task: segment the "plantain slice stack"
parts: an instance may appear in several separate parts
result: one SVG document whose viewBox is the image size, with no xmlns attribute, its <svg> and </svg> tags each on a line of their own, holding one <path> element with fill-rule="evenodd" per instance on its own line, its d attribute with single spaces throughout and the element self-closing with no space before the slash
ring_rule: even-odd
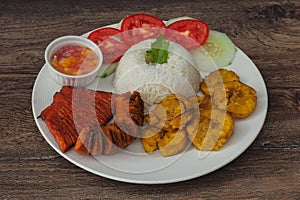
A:
<svg viewBox="0 0 300 200">
<path fill-rule="evenodd" d="M 142 142 L 144 148 L 147 153 L 151 153 L 159 148 L 163 156 L 169 156 L 174 155 L 182 151 L 186 146 L 188 139 L 187 134 L 184 128 L 187 122 L 191 120 L 194 115 L 192 111 L 192 107 L 189 102 L 185 97 L 179 94 L 171 94 L 164 98 L 154 109 L 150 114 L 145 116 L 145 120 L 147 124 L 144 128 Z"/>
<path fill-rule="evenodd" d="M 206 77 L 203 80 L 200 84 L 200 89 L 206 96 L 210 95 L 212 102 L 212 106 L 222 110 L 226 110 L 235 118 L 244 118 L 250 115 L 255 109 L 257 103 L 257 99 L 256 92 L 252 87 L 241 82 L 239 76 L 235 72 L 224 69 L 220 69 L 211 73 Z"/>
<path fill-rule="evenodd" d="M 226 143 L 233 133 L 234 129 L 234 122 L 233 118 L 243 118 L 248 116 L 254 111 L 257 102 L 256 91 L 251 87 L 241 82 L 239 77 L 235 72 L 224 69 L 219 69 L 209 74 L 200 84 L 200 88 L 205 96 L 193 96 L 188 99 L 178 94 L 172 94 L 163 99 L 154 109 L 150 114 L 145 116 L 145 120 L 147 124 L 144 128 L 142 143 L 144 148 L 147 153 L 151 153 L 158 149 L 160 150 L 163 156 L 169 156 L 174 155 L 184 150 L 187 145 L 188 141 L 191 141 L 196 149 L 202 151 L 217 151 Z"/>
</svg>

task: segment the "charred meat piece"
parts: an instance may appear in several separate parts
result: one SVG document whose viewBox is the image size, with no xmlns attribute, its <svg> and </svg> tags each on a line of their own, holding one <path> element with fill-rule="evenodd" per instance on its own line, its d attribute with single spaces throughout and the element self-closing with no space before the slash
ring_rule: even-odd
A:
<svg viewBox="0 0 300 200">
<path fill-rule="evenodd" d="M 115 123 L 114 123 L 107 125 L 102 128 L 102 133 L 103 135 L 102 140 L 103 146 L 102 153 L 106 155 L 113 154 L 126 147 L 125 144 L 128 143 L 130 144 L 132 142 L 127 141 L 126 137 L 126 133 L 121 130 Z M 124 138 L 120 140 L 119 140 L 116 138 Z"/>
<path fill-rule="evenodd" d="M 114 96 L 114 102 L 115 118 L 115 122 L 123 131 L 132 136 L 137 137 L 140 129 L 143 124 L 144 116 L 144 104 L 139 93 L 135 91 L 131 94 L 130 92 L 124 93 L 120 95 Z"/>
<path fill-rule="evenodd" d="M 107 154 L 105 155 L 113 154 L 125 148 L 133 142 L 138 135 L 141 128 L 143 124 L 144 110 L 144 104 L 138 92 L 133 92 L 133 94 L 128 92 L 120 95 L 114 95 L 113 99 L 114 105 L 115 116 L 115 120 L 113 123 L 100 127 L 101 126 L 96 126 L 82 130 L 75 145 L 74 150 L 80 153 L 85 154 L 97 155 L 102 154 Z"/>
<path fill-rule="evenodd" d="M 70 107 L 70 103 L 69 99 L 64 96 L 60 93 L 56 93 L 54 96 L 54 102 L 42 112 L 40 116 L 45 122 L 49 130 L 52 134 L 56 140 L 62 152 L 64 152 L 68 150 L 76 141 L 78 134 L 74 123 L 72 109 L 72 104 Z"/>
<path fill-rule="evenodd" d="M 92 126 L 98 124 L 101 126 L 107 123 L 113 116 L 111 106 L 112 92 L 94 91 L 82 88 L 76 88 L 65 86 L 60 89 L 62 90 L 54 95 L 54 99 L 52 104 L 42 111 L 39 117 L 44 120 L 49 130 L 55 138 L 62 152 L 66 151 L 70 148 L 76 143 L 78 135 L 83 128 Z"/>
<path fill-rule="evenodd" d="M 101 129 L 99 126 L 95 126 L 93 127 L 89 127 L 83 128 L 80 134 L 74 147 L 74 150 L 81 153 L 81 154 L 88 155 L 90 154 L 93 155 L 101 154 L 102 152 L 103 147 L 102 146 L 102 138 Z"/>
<path fill-rule="evenodd" d="M 100 126 L 89 127 L 82 129 L 81 133 L 80 133 L 74 148 L 75 151 L 85 155 L 91 154 L 92 155 L 98 155 L 103 154 L 108 155 L 116 153 L 125 148 L 135 140 L 135 137 L 129 135 L 123 131 L 114 123 L 100 127 Z"/>
</svg>

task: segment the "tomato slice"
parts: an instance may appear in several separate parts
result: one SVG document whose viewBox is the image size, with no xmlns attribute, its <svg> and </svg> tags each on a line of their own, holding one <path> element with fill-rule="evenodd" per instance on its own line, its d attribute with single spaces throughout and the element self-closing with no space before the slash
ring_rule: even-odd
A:
<svg viewBox="0 0 300 200">
<path fill-rule="evenodd" d="M 107 27 L 109 28 L 101 28 L 96 30 L 89 34 L 88 38 L 98 45 L 101 50 L 103 54 L 103 62 L 105 63 L 109 63 L 118 62 L 128 48 L 128 46 L 123 43 L 120 36 L 121 32 L 121 31 L 115 28 L 113 28 Z"/>
<path fill-rule="evenodd" d="M 167 26 L 167 29 L 176 31 L 177 32 L 170 31 L 166 34 L 166 38 L 175 42 L 178 43 L 184 47 L 189 50 L 194 49 L 204 44 L 207 39 L 209 34 L 209 30 L 208 25 L 204 22 L 200 20 L 188 19 L 184 20 L 180 20 L 173 23 Z M 175 33 L 178 32 L 177 34 Z"/>
<path fill-rule="evenodd" d="M 121 30 L 123 33 L 122 35 L 125 41 L 130 45 L 132 45 L 144 40 L 148 39 L 152 39 L 158 37 L 159 34 L 163 33 L 163 31 L 166 27 L 166 26 L 162 20 L 154 16 L 147 14 L 133 14 L 123 19 L 121 26 Z"/>
</svg>

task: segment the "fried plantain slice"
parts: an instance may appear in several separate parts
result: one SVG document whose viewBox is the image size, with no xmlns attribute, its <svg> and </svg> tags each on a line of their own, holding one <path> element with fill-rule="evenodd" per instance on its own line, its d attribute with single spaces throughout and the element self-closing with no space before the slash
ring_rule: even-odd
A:
<svg viewBox="0 0 300 200">
<path fill-rule="evenodd" d="M 195 101 L 196 99 L 197 105 L 197 109 L 202 110 L 206 110 L 214 108 L 215 106 L 212 102 L 212 97 L 208 95 L 203 96 L 199 96 L 198 95 L 194 96 L 190 98 L 189 97 L 189 101 Z"/>
<path fill-rule="evenodd" d="M 210 110 L 202 110 L 200 114 L 200 121 L 196 130 L 195 128 L 197 121 L 191 121 L 191 123 L 187 124 L 186 128 L 189 138 L 192 142 L 194 146 L 197 150 L 210 151 L 214 151 L 219 150 L 230 137 L 232 135 L 234 128 L 234 122 L 231 116 L 228 112 L 216 109 Z"/>
<path fill-rule="evenodd" d="M 158 145 L 159 149 L 164 157 L 171 156 L 176 154 L 180 152 L 186 147 L 187 139 L 186 133 L 184 129 L 176 131 L 170 132 L 166 132 L 163 137 L 159 140 Z"/>
<path fill-rule="evenodd" d="M 211 95 L 217 85 L 225 83 L 231 81 L 239 81 L 240 79 L 238 75 L 234 72 L 226 69 L 220 69 L 210 73 L 208 76 L 206 76 L 200 84 L 200 90 L 206 95 Z"/>
<path fill-rule="evenodd" d="M 187 103 L 188 105 L 187 99 L 183 96 L 179 94 L 172 94 L 170 95 L 169 95 L 160 102 L 159 105 L 165 110 L 167 117 L 166 115 L 166 120 L 169 120 L 179 116 L 180 114 L 185 112 L 187 110 L 186 107 Z"/>
<path fill-rule="evenodd" d="M 176 130 L 176 129 L 180 129 L 184 128 L 187 123 L 194 117 L 194 113 L 196 113 L 192 110 L 189 110 L 179 116 L 166 122 L 163 128 L 164 131 L 171 131 L 169 132 Z"/>
<path fill-rule="evenodd" d="M 253 112 L 255 108 L 257 103 L 257 99 L 256 92 L 253 88 L 239 81 L 232 81 L 224 83 L 224 85 L 220 85 L 214 90 L 213 95 L 213 102 L 219 107 L 217 108 L 224 109 L 224 108 L 235 118 L 244 118 L 248 116 Z"/>
<path fill-rule="evenodd" d="M 188 100 L 188 99 L 183 96 L 179 94 L 171 94 L 164 98 L 160 103 L 155 106 L 153 110 L 149 114 L 145 116 L 145 120 L 148 125 L 157 127 L 157 128 L 166 130 L 167 132 L 170 128 L 175 129 L 179 128 L 180 124 L 182 124 L 182 122 L 186 121 L 191 118 L 187 112 L 193 109 Z"/>
<path fill-rule="evenodd" d="M 158 149 L 158 143 L 162 136 L 163 136 L 163 132 L 158 129 L 155 127 L 148 127 L 143 130 L 142 144 L 143 146 L 145 151 L 148 153 L 151 153 Z"/>
</svg>

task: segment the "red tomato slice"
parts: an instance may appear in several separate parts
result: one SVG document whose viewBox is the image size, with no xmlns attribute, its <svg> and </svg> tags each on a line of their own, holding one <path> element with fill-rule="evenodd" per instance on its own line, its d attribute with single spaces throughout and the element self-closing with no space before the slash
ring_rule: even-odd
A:
<svg viewBox="0 0 300 200">
<path fill-rule="evenodd" d="M 120 42 L 121 40 L 121 31 L 115 28 L 109 28 L 111 27 L 107 28 L 101 28 L 96 30 L 89 34 L 88 39 L 89 39 L 96 43 L 100 48 L 103 54 L 103 62 L 106 63 L 118 62 L 128 48 L 124 43 Z"/>
<path fill-rule="evenodd" d="M 123 33 L 124 40 L 130 45 L 135 44 L 141 41 L 152 38 L 152 39 L 158 37 L 159 34 L 163 33 L 163 31 L 166 27 L 163 21 L 160 19 L 154 16 L 147 14 L 136 14 L 128 16 L 127 17 L 123 19 L 121 26 L 121 30 Z"/>
<path fill-rule="evenodd" d="M 167 29 L 170 29 L 178 32 L 180 34 L 175 34 L 169 31 L 167 35 L 166 33 L 166 38 L 180 44 L 184 47 L 189 50 L 194 49 L 204 44 L 207 39 L 209 34 L 209 30 L 208 26 L 205 22 L 198 20 L 189 19 L 185 20 L 180 20 L 173 23 L 167 26 Z"/>
</svg>

